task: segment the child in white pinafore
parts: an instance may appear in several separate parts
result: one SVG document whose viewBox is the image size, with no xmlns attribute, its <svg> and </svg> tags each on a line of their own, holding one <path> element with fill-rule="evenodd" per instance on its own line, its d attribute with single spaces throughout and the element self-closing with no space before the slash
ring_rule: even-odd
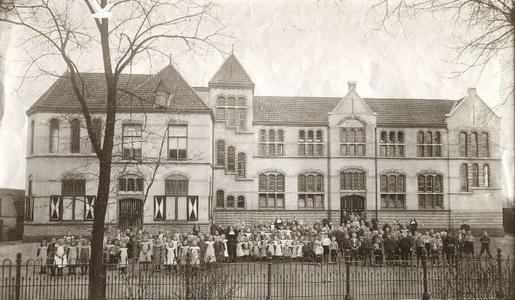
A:
<svg viewBox="0 0 515 300">
<path fill-rule="evenodd" d="M 67 258 L 66 251 L 63 239 L 59 239 L 57 244 L 56 247 L 56 252 L 54 258 L 54 264 L 56 265 L 57 269 L 57 275 L 63 276 L 63 268 L 67 266 Z"/>
<path fill-rule="evenodd" d="M 226 239 L 224 234 L 222 234 L 221 239 L 222 237 L 223 250 L 223 254 L 224 260 L 227 260 L 229 257 L 228 249 L 228 245 L 227 244 L 228 240 Z"/>
<path fill-rule="evenodd" d="M 277 236 L 276 239 L 274 241 L 274 245 L 275 249 L 274 258 L 283 258 L 283 248 Z"/>
<path fill-rule="evenodd" d="M 123 242 L 122 241 L 121 246 L 118 251 L 119 251 L 119 259 L 120 257 L 119 264 L 120 270 L 124 273 L 125 273 L 128 262 L 128 250 L 127 246 L 125 242 Z"/>
<path fill-rule="evenodd" d="M 206 253 L 205 251 L 204 261 L 207 263 L 212 263 L 216 262 L 216 258 L 215 254 L 213 238 L 212 236 L 209 236 L 208 239 L 209 240 L 205 242 L 207 246 L 206 247 Z"/>
<path fill-rule="evenodd" d="M 166 244 L 166 257 L 167 273 L 171 272 L 171 271 L 172 266 L 177 273 L 177 260 L 178 240 L 177 242 L 178 237 L 176 236 L 175 235 L 174 239 Z"/>
</svg>

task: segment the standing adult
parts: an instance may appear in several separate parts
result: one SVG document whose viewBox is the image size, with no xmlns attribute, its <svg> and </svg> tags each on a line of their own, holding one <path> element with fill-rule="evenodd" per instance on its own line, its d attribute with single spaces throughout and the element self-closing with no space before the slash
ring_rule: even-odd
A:
<svg viewBox="0 0 515 300">
<path fill-rule="evenodd" d="M 467 220 L 463 220 L 462 223 L 461 227 L 460 225 L 460 230 L 466 232 L 470 231 L 471 229 L 470 225 L 467 222 Z"/>
<path fill-rule="evenodd" d="M 228 250 L 229 258 L 233 263 L 236 259 L 236 251 L 237 237 L 240 231 L 232 226 L 229 226 L 226 231 L 226 236 L 228 243 Z"/>
<path fill-rule="evenodd" d="M 401 239 L 399 241 L 399 246 L 401 254 L 401 259 L 404 266 L 406 266 L 407 262 L 409 258 L 409 254 L 412 248 L 412 243 L 410 239 L 408 238 L 407 233 L 404 233 L 403 231 Z"/>
<path fill-rule="evenodd" d="M 275 227 L 276 230 L 280 230 L 282 227 L 283 223 L 279 216 L 278 215 L 274 223 Z"/>
</svg>

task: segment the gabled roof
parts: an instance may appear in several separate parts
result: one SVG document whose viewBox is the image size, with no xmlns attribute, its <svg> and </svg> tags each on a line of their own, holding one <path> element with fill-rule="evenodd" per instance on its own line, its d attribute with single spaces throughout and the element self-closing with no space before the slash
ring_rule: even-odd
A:
<svg viewBox="0 0 515 300">
<path fill-rule="evenodd" d="M 341 97 L 287 97 L 265 96 L 254 96 L 254 121 L 259 122 L 297 123 L 302 122 L 328 122 L 328 113 L 332 112 L 336 106 L 341 101 Z M 449 113 L 457 101 L 451 100 L 421 99 L 369 98 L 364 98 L 364 100 L 373 112 L 377 114 L 377 124 L 384 124 L 442 125 L 445 125 L 445 115 Z"/>
<path fill-rule="evenodd" d="M 399 124 L 432 125 L 445 124 L 445 115 L 449 113 L 457 101 L 451 100 L 427 99 L 403 99 L 381 98 L 364 98 L 364 99 L 373 111 L 377 113 L 377 124 Z"/>
<path fill-rule="evenodd" d="M 253 87 L 255 86 L 253 82 L 248 74 L 242 65 L 233 53 L 231 53 L 212 78 L 209 82 L 209 85 L 227 85 L 246 86 Z"/>
<path fill-rule="evenodd" d="M 194 110 L 210 110 L 198 96 L 174 67 L 170 65 L 153 76 L 144 74 L 121 74 L 119 78 L 118 87 L 118 109 L 124 109 L 153 108 L 153 94 L 160 81 L 171 95 L 171 102 L 169 110 L 189 111 Z M 58 111 L 80 110 L 80 105 L 74 94 L 68 73 L 64 73 L 31 107 L 27 113 L 43 109 Z M 106 109 L 107 89 L 105 81 L 105 75 L 102 73 L 82 73 L 81 77 L 84 84 L 88 105 L 92 110 L 99 109 Z"/>
</svg>

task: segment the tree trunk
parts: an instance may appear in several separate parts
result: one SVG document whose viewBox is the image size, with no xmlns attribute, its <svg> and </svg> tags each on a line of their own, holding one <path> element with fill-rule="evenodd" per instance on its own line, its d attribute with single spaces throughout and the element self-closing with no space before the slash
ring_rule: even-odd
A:
<svg viewBox="0 0 515 300">
<path fill-rule="evenodd" d="M 103 287 L 104 283 L 103 272 L 103 240 L 105 228 L 105 218 L 109 196 L 110 184 L 111 162 L 111 156 L 109 156 L 105 159 L 100 159 L 99 162 L 100 169 L 99 176 L 99 183 L 98 187 L 97 198 L 94 204 L 94 216 L 91 246 L 91 255 L 89 275 L 90 275 L 89 284 L 89 299 L 94 300 L 99 300 L 103 299 Z"/>
</svg>

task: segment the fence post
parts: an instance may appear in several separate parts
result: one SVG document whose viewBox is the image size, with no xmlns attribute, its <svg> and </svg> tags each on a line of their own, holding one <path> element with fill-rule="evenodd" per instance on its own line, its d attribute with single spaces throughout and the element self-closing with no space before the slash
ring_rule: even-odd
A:
<svg viewBox="0 0 515 300">
<path fill-rule="evenodd" d="M 269 300 L 271 299 L 271 293 L 272 275 L 272 264 L 270 261 L 267 266 L 268 271 L 267 274 L 267 295 L 266 299 Z"/>
<path fill-rule="evenodd" d="M 108 258 L 108 254 L 106 253 L 104 253 L 102 262 L 103 274 L 102 278 L 103 280 L 102 287 L 103 299 L 106 299 L 107 281 L 107 270 Z"/>
<path fill-rule="evenodd" d="M 188 261 L 185 265 L 185 284 L 186 282 L 185 293 L 186 293 L 185 298 L 186 300 L 190 299 L 190 266 Z"/>
<path fill-rule="evenodd" d="M 20 294 L 21 288 L 21 267 L 22 257 L 22 253 L 17 253 L 16 258 L 16 281 L 15 296 L 15 300 L 20 300 L 20 298 L 21 292 Z"/>
<path fill-rule="evenodd" d="M 428 287 L 427 268 L 427 252 L 425 248 L 423 249 L 422 250 L 422 257 L 423 277 L 423 293 L 422 300 L 428 300 L 430 299 L 430 295 L 428 291 Z"/>
<path fill-rule="evenodd" d="M 352 299 L 350 293 L 350 256 L 349 249 L 345 249 L 345 255 L 346 273 L 346 289 L 345 300 L 350 300 Z"/>
<path fill-rule="evenodd" d="M 496 294 L 497 299 L 504 299 L 505 294 L 504 296 L 503 280 L 502 261 L 502 253 L 500 248 L 498 248 L 497 251 L 497 258 L 498 276 L 499 276 L 497 282 L 498 280 L 498 287 L 497 296 Z"/>
</svg>

